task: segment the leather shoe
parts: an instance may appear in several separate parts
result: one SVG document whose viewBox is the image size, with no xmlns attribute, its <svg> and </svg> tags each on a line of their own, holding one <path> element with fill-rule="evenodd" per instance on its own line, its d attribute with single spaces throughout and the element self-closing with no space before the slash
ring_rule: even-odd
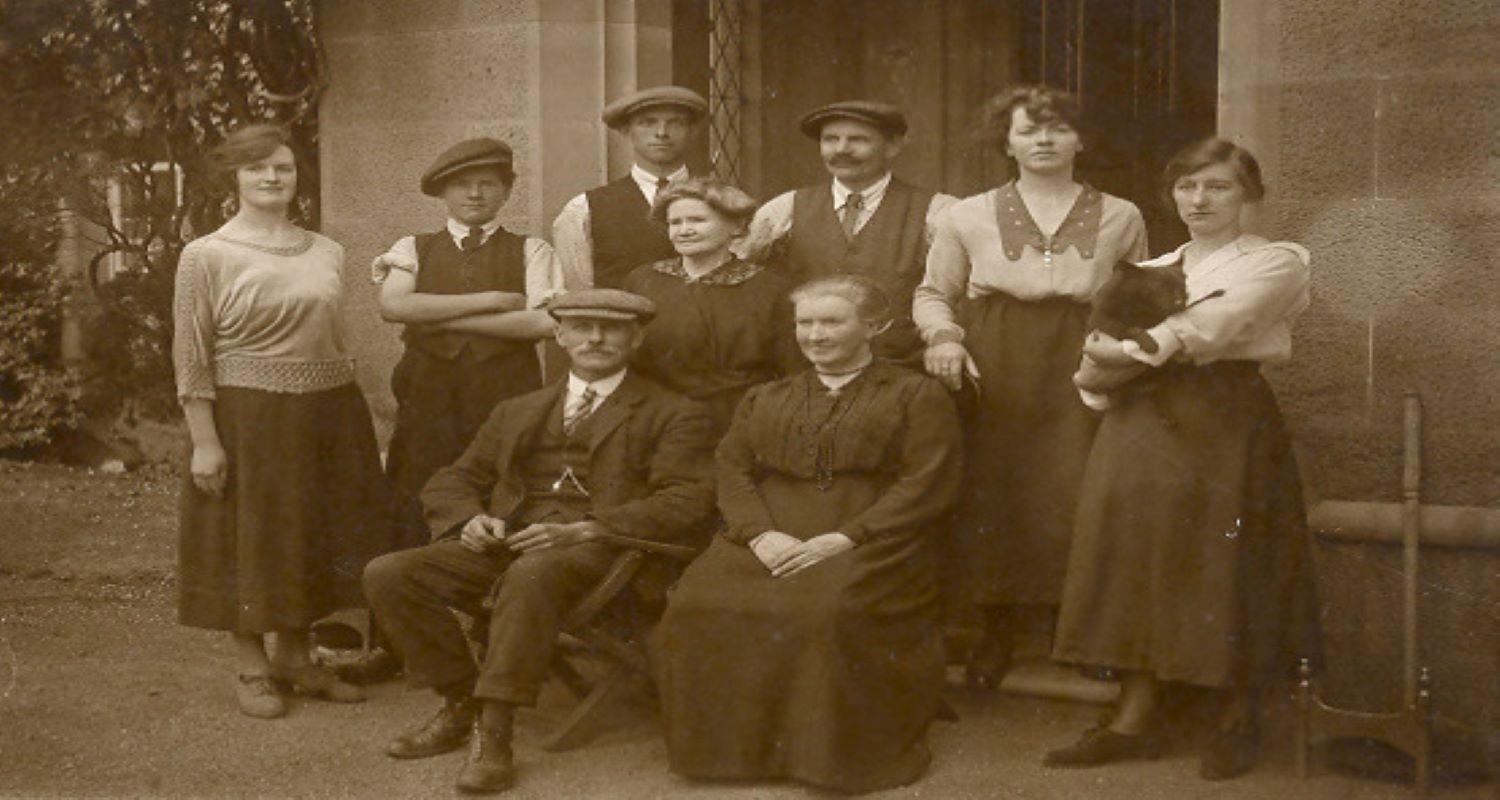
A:
<svg viewBox="0 0 1500 800">
<path fill-rule="evenodd" d="M 402 666 L 400 662 L 394 655 L 384 648 L 373 648 L 367 653 L 363 653 L 351 659 L 327 664 L 338 678 L 347 683 L 358 686 L 366 686 L 380 683 L 394 679 L 401 674 Z"/>
<path fill-rule="evenodd" d="M 477 703 L 471 699 L 458 702 L 447 701 L 435 715 L 421 725 L 398 736 L 387 745 L 386 752 L 391 757 L 403 759 L 413 759 L 429 757 L 453 751 L 463 746 L 468 739 L 477 715 Z"/>
<path fill-rule="evenodd" d="M 1101 765 L 1119 761 L 1138 759 L 1155 759 L 1162 754 L 1163 747 L 1161 737 L 1154 731 L 1150 730 L 1137 734 L 1124 734 L 1115 732 L 1103 725 L 1085 731 L 1078 741 L 1071 745 L 1048 752 L 1044 758 L 1044 765 L 1051 767 L 1084 767 Z"/>
<path fill-rule="evenodd" d="M 311 664 L 307 664 L 293 668 L 273 667 L 273 678 L 295 691 L 319 697 L 336 703 L 354 703 L 363 702 L 366 698 L 365 693 L 358 687 L 343 682 L 332 672 Z"/>
<path fill-rule="evenodd" d="M 282 717 L 286 712 L 285 702 L 278 692 L 271 677 L 263 674 L 238 674 L 235 684 L 236 697 L 241 711 L 248 716 L 263 719 L 272 719 Z"/>
<path fill-rule="evenodd" d="M 468 758 L 457 779 L 456 788 L 461 792 L 476 794 L 498 793 L 511 787 L 515 781 L 515 770 L 511 745 L 511 732 L 509 728 L 486 729 L 476 724 L 472 738 Z"/>
<path fill-rule="evenodd" d="M 1254 725 L 1216 730 L 1209 740 L 1200 760 L 1200 776 L 1207 780 L 1224 780 L 1240 776 L 1251 770 L 1257 762 L 1259 737 Z"/>
</svg>

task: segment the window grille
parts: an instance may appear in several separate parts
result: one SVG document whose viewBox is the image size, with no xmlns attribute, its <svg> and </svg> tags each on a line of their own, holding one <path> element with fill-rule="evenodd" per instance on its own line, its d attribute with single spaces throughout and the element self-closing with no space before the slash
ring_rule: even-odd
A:
<svg viewBox="0 0 1500 800">
<path fill-rule="evenodd" d="M 717 178 L 733 185 L 739 185 L 742 175 L 742 115 L 744 104 L 743 79 L 743 32 L 744 0 L 710 0 L 709 12 L 710 32 L 709 55 L 709 153 L 712 170 Z"/>
</svg>

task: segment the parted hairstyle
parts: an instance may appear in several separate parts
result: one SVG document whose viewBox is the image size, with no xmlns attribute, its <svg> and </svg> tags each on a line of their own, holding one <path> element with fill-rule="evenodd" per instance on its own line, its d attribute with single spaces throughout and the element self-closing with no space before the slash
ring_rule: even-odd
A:
<svg viewBox="0 0 1500 800">
<path fill-rule="evenodd" d="M 883 325 L 890 322 L 892 315 L 891 303 L 885 292 L 876 284 L 863 276 L 845 273 L 814 279 L 798 286 L 791 291 L 789 298 L 793 306 L 806 300 L 822 297 L 838 297 L 846 300 L 854 306 L 861 321 Z"/>
<path fill-rule="evenodd" d="M 1003 152 L 1016 108 L 1024 108 L 1031 119 L 1037 123 L 1061 121 L 1073 128 L 1079 135 L 1081 140 L 1085 138 L 1078 101 L 1071 93 L 1038 84 L 1024 84 L 1011 87 L 988 99 L 980 108 L 977 135 L 980 140 L 995 147 Z"/>
<path fill-rule="evenodd" d="M 657 194 L 650 216 L 653 221 L 665 225 L 669 208 L 672 203 L 684 199 L 700 200 L 726 219 L 743 225 L 750 221 L 758 207 L 757 202 L 741 189 L 713 178 L 701 177 L 691 177 L 671 182 Z"/>
<path fill-rule="evenodd" d="M 235 187 L 235 176 L 238 169 L 271 156 L 279 147 L 286 146 L 296 155 L 290 132 L 284 127 L 266 123 L 255 123 L 239 127 L 229 133 L 222 142 L 209 151 L 207 164 L 216 180 L 231 189 Z M 301 172 L 300 159 L 297 170 Z"/>
<path fill-rule="evenodd" d="M 1172 188 L 1179 179 L 1215 164 L 1229 164 L 1249 201 L 1259 201 L 1264 197 L 1265 191 L 1258 162 L 1248 150 L 1227 140 L 1215 137 L 1209 137 L 1190 144 L 1172 157 L 1164 169 L 1161 188 L 1161 198 L 1167 209 L 1176 209 Z"/>
</svg>

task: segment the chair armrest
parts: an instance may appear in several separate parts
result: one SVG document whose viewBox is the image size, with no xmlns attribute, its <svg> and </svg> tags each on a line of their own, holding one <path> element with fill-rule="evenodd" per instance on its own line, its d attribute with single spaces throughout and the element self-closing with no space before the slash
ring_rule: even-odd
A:
<svg viewBox="0 0 1500 800">
<path fill-rule="evenodd" d="M 562 630 L 567 631 L 577 630 L 592 621 L 618 594 L 629 586 L 644 563 L 645 555 L 641 550 L 629 549 L 620 552 L 605 575 L 583 599 L 573 606 L 563 624 Z"/>
</svg>

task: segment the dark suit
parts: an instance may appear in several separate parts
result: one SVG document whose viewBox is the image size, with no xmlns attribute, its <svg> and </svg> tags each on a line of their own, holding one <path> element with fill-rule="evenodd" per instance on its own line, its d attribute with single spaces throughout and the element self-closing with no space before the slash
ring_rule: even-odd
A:
<svg viewBox="0 0 1500 800">
<path fill-rule="evenodd" d="M 363 583 L 372 608 L 404 660 L 411 683 L 449 693 L 472 689 L 475 696 L 520 705 L 532 704 L 546 676 L 559 626 L 567 612 L 607 571 L 619 548 L 596 541 L 517 554 L 508 550 L 479 554 L 464 548 L 457 536 L 465 522 L 482 513 L 506 520 L 509 532 L 533 521 L 524 478 L 533 444 L 561 405 L 565 382 L 499 403 L 459 461 L 437 472 L 423 490 L 422 499 L 434 541 L 429 545 L 380 557 L 368 565 Z M 701 545 L 713 513 L 712 424 L 703 407 L 631 372 L 587 420 L 588 515 L 617 536 Z M 449 609 L 476 610 L 497 579 L 485 662 L 477 672 L 461 629 Z"/>
</svg>

